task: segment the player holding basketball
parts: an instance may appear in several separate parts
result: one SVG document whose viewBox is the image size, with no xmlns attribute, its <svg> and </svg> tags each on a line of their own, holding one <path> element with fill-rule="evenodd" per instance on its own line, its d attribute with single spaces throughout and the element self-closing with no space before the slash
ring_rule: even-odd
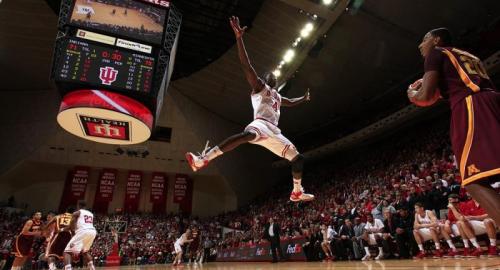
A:
<svg viewBox="0 0 500 270">
<path fill-rule="evenodd" d="M 441 96 L 449 100 L 451 108 L 451 123 L 450 132 L 453 151 L 458 162 L 462 180 L 462 184 L 496 222 L 500 225 L 500 195 L 491 187 L 490 183 L 498 180 L 500 172 L 500 104 L 500 94 L 495 88 L 479 58 L 465 51 L 453 47 L 451 34 L 445 27 L 428 31 L 419 47 L 420 51 L 425 60 L 423 80 L 412 84 L 408 90 L 408 96 L 411 102 L 419 106 L 429 106 L 435 103 Z"/>
<path fill-rule="evenodd" d="M 11 270 L 20 270 L 25 263 L 30 254 L 33 243 L 35 238 L 41 235 L 41 220 L 42 216 L 41 212 L 35 212 L 32 217 L 32 219 L 26 221 L 20 234 L 16 238 L 12 254 L 16 257 L 12 265 Z"/>
<path fill-rule="evenodd" d="M 69 227 L 62 230 L 65 231 L 74 231 L 74 235 L 69 242 L 64 250 L 64 270 L 72 270 L 71 262 L 72 260 L 72 255 L 79 255 L 81 252 L 85 263 L 86 263 L 90 270 L 95 270 L 92 259 L 92 257 L 89 252 L 94 240 L 96 236 L 96 231 L 93 225 L 93 214 L 89 211 L 85 209 L 86 203 L 82 201 L 78 203 L 78 211 L 73 213 Z"/>
<path fill-rule="evenodd" d="M 46 254 L 47 259 L 49 267 L 49 270 L 55 270 L 56 268 L 55 261 L 64 259 L 64 250 L 68 243 L 72 237 L 71 231 L 67 230 L 71 223 L 72 219 L 72 213 L 74 212 L 74 208 L 69 207 L 65 213 L 58 215 L 49 220 L 49 222 L 45 225 L 43 230 L 49 231 L 48 232 Z"/>
<path fill-rule="evenodd" d="M 245 128 L 244 132 L 231 136 L 218 145 L 208 150 L 207 146 L 201 155 L 196 155 L 190 152 L 186 154 L 186 158 L 193 170 L 196 171 L 208 165 L 209 162 L 226 152 L 230 151 L 242 144 L 249 143 L 261 145 L 277 155 L 290 161 L 292 166 L 293 182 L 293 190 L 290 196 L 290 200 L 295 202 L 302 201 L 309 201 L 314 199 L 314 195 L 305 193 L 301 185 L 304 156 L 300 154 L 292 143 L 285 137 L 281 134 L 281 130 L 278 127 L 278 122 L 280 115 L 280 106 L 292 107 L 303 103 L 310 100 L 310 95 L 308 90 L 303 97 L 290 99 L 281 96 L 275 88 L 277 85 L 277 78 L 271 73 L 266 73 L 263 78 L 259 78 L 251 64 L 246 51 L 243 40 L 243 36 L 247 27 L 241 27 L 238 18 L 234 16 L 230 18 L 230 23 L 236 37 L 239 57 L 247 80 L 252 89 L 251 96 L 252 104 L 254 111 L 254 121 Z"/>
</svg>

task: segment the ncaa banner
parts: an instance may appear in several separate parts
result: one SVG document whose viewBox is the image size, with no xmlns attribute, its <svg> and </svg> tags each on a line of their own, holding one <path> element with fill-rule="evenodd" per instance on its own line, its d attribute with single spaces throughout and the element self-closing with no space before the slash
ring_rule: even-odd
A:
<svg viewBox="0 0 500 270">
<path fill-rule="evenodd" d="M 142 178 L 142 171 L 129 171 L 127 182 L 124 207 L 126 213 L 127 212 L 130 213 L 137 212 L 140 198 L 140 194 Z"/>
<path fill-rule="evenodd" d="M 166 210 L 167 188 L 167 183 L 168 179 L 165 173 L 153 172 L 152 176 L 151 187 L 150 201 L 153 203 L 152 212 L 157 214 L 160 213 L 164 213 Z"/>
<path fill-rule="evenodd" d="M 73 200 L 79 200 L 84 198 L 89 177 L 89 171 L 90 171 L 89 167 L 76 167 L 70 174 L 70 193 L 72 197 Z"/>
<path fill-rule="evenodd" d="M 176 174 L 174 184 L 174 203 L 178 203 L 183 202 L 187 194 L 188 188 L 188 178 L 186 175 Z"/>
<path fill-rule="evenodd" d="M 76 205 L 78 200 L 84 199 L 90 171 L 89 167 L 76 167 L 72 170 L 68 171 L 67 177 L 64 186 L 64 190 L 61 199 L 59 207 L 59 212 L 66 211 L 67 207 L 71 205 Z"/>
<path fill-rule="evenodd" d="M 101 173 L 97 189 L 96 196 L 96 200 L 101 201 L 105 201 L 109 202 L 112 201 L 115 184 L 117 175 L 117 170 L 115 169 L 104 169 Z"/>
<path fill-rule="evenodd" d="M 180 210 L 184 213 L 190 214 L 192 210 L 193 185 L 193 180 L 189 176 L 181 174 L 176 174 L 175 178 L 174 187 L 174 202 L 179 204 Z"/>
</svg>

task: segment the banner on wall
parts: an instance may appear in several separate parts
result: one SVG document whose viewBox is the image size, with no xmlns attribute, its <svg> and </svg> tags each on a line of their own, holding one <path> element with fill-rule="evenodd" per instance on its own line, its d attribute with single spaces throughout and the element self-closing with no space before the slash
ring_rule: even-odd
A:
<svg viewBox="0 0 500 270">
<path fill-rule="evenodd" d="M 168 180 L 166 174 L 158 172 L 153 172 L 152 176 L 151 187 L 150 201 L 151 201 L 153 205 L 152 210 L 153 213 L 164 213 L 166 210 L 167 188 Z"/>
<path fill-rule="evenodd" d="M 72 197 L 73 200 L 80 200 L 84 198 L 88 181 L 89 177 L 89 173 L 90 169 L 87 167 L 75 167 L 75 169 L 71 172 L 70 173 L 70 193 Z"/>
<path fill-rule="evenodd" d="M 124 207 L 125 211 L 130 213 L 133 212 L 137 212 L 139 204 L 140 199 L 140 195 L 142 180 L 142 175 L 143 175 L 141 171 L 129 171 L 126 188 L 125 200 Z"/>
<path fill-rule="evenodd" d="M 160 203 L 166 201 L 167 179 L 166 175 L 163 173 L 155 172 L 154 171 L 152 175 L 151 188 L 151 194 L 150 198 L 151 202 L 156 203 Z"/>
<path fill-rule="evenodd" d="M 184 213 L 190 214 L 192 210 L 193 185 L 193 180 L 189 176 L 182 174 L 176 174 L 175 178 L 174 187 L 174 196 L 173 200 L 175 203 L 179 203 L 179 209 Z"/>
<path fill-rule="evenodd" d="M 96 192 L 96 200 L 101 201 L 99 202 L 105 201 L 109 202 L 112 201 L 117 174 L 117 170 L 115 169 L 103 169 L 103 170 L 100 175 L 98 186 Z"/>
<path fill-rule="evenodd" d="M 188 178 L 186 175 L 178 174 L 175 176 L 174 187 L 174 197 L 173 199 L 174 203 L 178 203 L 183 202 L 186 197 L 186 196 L 188 189 Z"/>
<path fill-rule="evenodd" d="M 68 172 L 64 187 L 64 190 L 61 199 L 59 207 L 60 212 L 65 211 L 68 206 L 72 205 L 76 205 L 77 201 L 85 198 L 86 188 L 88 183 L 90 171 L 89 167 L 78 166 Z"/>
</svg>

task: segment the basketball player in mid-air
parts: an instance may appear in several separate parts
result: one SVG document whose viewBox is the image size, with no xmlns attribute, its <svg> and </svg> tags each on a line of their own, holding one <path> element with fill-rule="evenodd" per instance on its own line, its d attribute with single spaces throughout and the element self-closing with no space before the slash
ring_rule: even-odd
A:
<svg viewBox="0 0 500 270">
<path fill-rule="evenodd" d="M 86 205 L 84 201 L 78 202 L 78 210 L 73 213 L 69 227 L 62 229 L 62 231 L 74 231 L 74 235 L 68 243 L 64 250 L 64 270 L 72 270 L 72 255 L 79 255 L 81 252 L 85 263 L 86 263 L 90 270 L 95 270 L 92 258 L 90 254 L 90 249 L 96 236 L 96 231 L 93 222 L 94 217 L 92 213 L 85 209 Z"/>
<path fill-rule="evenodd" d="M 32 217 L 32 219 L 27 220 L 23 227 L 21 232 L 16 238 L 13 249 L 12 253 L 15 257 L 12 265 L 11 270 L 21 270 L 26 261 L 30 254 L 35 238 L 41 236 L 41 230 L 42 222 L 41 224 L 42 212 L 35 212 Z"/>
<path fill-rule="evenodd" d="M 456 157 L 462 179 L 462 184 L 472 196 L 487 211 L 488 215 L 495 220 L 496 224 L 500 224 L 500 196 L 490 183 L 500 180 L 500 94 L 489 77 L 480 59 L 468 52 L 453 47 L 451 34 L 446 28 L 438 28 L 428 32 L 419 46 L 420 52 L 425 59 L 423 79 L 412 84 L 408 90 L 408 96 L 411 102 L 419 106 L 431 106 L 442 97 L 450 101 L 451 113 L 451 125 L 450 132 L 453 151 Z"/>
<path fill-rule="evenodd" d="M 246 78 L 252 89 L 251 96 L 252 104 L 254 111 L 254 121 L 245 128 L 244 132 L 231 136 L 218 145 L 208 150 L 208 145 L 200 155 L 196 155 L 190 152 L 186 154 L 186 158 L 194 172 L 208 165 L 209 162 L 226 152 L 230 151 L 242 144 L 247 143 L 258 144 L 268 149 L 275 154 L 290 161 L 292 166 L 293 182 L 293 190 L 290 196 L 290 200 L 295 202 L 304 201 L 309 201 L 314 199 L 314 195 L 305 193 L 301 185 L 304 156 L 300 154 L 292 143 L 285 137 L 281 134 L 281 130 L 278 127 L 278 122 L 280 115 L 280 106 L 291 107 L 301 104 L 310 100 L 310 95 L 308 90 L 303 97 L 289 99 L 281 96 L 276 89 L 277 85 L 277 79 L 275 75 L 271 73 L 266 73 L 263 78 L 259 78 L 251 64 L 246 51 L 243 40 L 243 36 L 247 27 L 241 27 L 238 18 L 234 16 L 230 18 L 230 24 L 236 37 L 239 58 L 243 68 Z"/>
</svg>

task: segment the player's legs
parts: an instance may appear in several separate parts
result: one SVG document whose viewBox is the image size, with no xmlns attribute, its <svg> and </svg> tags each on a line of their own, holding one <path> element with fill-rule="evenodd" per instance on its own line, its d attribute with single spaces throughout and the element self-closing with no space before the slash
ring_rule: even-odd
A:
<svg viewBox="0 0 500 270">
<path fill-rule="evenodd" d="M 56 268 L 55 264 L 56 260 L 53 256 L 49 256 L 47 259 L 48 267 L 49 265 L 49 270 L 55 270 Z"/>
<path fill-rule="evenodd" d="M 331 258 L 332 256 L 331 251 L 329 245 L 330 244 L 326 241 L 323 241 L 321 244 L 321 246 L 327 258 Z"/>
<path fill-rule="evenodd" d="M 441 234 L 446 241 L 451 250 L 456 253 L 457 250 L 453 243 L 451 236 L 450 237 L 451 232 L 451 228 L 448 223 L 443 225 L 441 225 L 441 231 L 440 229 Z M 451 257 L 451 255 L 455 256 L 457 254 L 449 254 Z"/>
<path fill-rule="evenodd" d="M 21 257 L 15 257 L 15 258 L 12 265 L 11 270 L 21 270 L 21 269 L 24 265 L 27 259 L 27 257 L 25 256 Z"/>
<path fill-rule="evenodd" d="M 84 264 L 86 264 L 90 270 L 95 270 L 95 266 L 94 266 L 92 257 L 89 251 L 85 252 L 84 251 L 82 255 L 84 262 Z"/>
<path fill-rule="evenodd" d="M 496 243 L 497 241 L 496 236 L 497 230 L 495 222 L 492 219 L 488 218 L 484 220 L 483 221 L 488 236 L 490 245 L 489 246 L 488 251 L 488 255 L 491 256 L 497 256 L 498 252 L 496 247 Z"/>
<path fill-rule="evenodd" d="M 64 270 L 71 270 L 72 268 L 71 264 L 72 262 L 72 254 L 68 252 L 65 251 L 64 254 Z"/>
<path fill-rule="evenodd" d="M 216 158 L 224 153 L 232 150 L 238 147 L 239 145 L 247 143 L 256 139 L 257 138 L 257 134 L 253 132 L 245 130 L 244 132 L 236 134 L 227 138 L 218 145 L 208 150 L 208 141 L 205 148 L 200 155 L 196 155 L 190 152 L 186 153 L 186 158 L 192 169 L 196 171 L 206 166 L 212 160 Z"/>
<path fill-rule="evenodd" d="M 485 180 L 476 181 L 469 184 L 465 186 L 466 189 L 471 195 L 481 206 L 481 207 L 485 209 L 488 214 L 496 223 L 496 224 L 500 224 L 500 208 L 498 207 L 500 204 L 500 196 L 492 186 L 488 183 L 488 179 L 483 179 Z"/>
</svg>

